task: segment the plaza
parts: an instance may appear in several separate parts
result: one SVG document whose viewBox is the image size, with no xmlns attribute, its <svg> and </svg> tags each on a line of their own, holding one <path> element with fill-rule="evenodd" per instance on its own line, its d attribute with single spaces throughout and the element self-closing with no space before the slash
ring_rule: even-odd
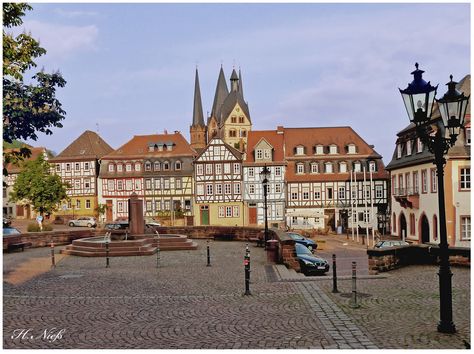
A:
<svg viewBox="0 0 474 354">
<path fill-rule="evenodd" d="M 206 240 L 195 240 L 199 246 L 195 251 L 161 252 L 158 268 L 156 256 L 130 257 L 113 257 L 109 268 L 105 268 L 105 259 L 57 255 L 57 265 L 52 269 L 49 248 L 36 248 L 4 255 L 4 294 L 3 298 L 4 348 L 73 348 L 77 349 L 98 348 L 212 349 L 216 348 L 241 349 L 311 349 L 375 348 L 392 349 L 465 348 L 464 340 L 470 344 L 470 268 L 453 267 L 453 316 L 458 332 L 453 335 L 438 333 L 436 329 L 439 313 L 438 283 L 435 266 L 410 266 L 375 276 L 369 276 L 364 261 L 365 247 L 335 235 L 328 236 L 324 248 L 316 252 L 330 261 L 332 252 L 338 256 L 339 294 L 333 294 L 331 272 L 322 277 L 305 277 L 280 265 L 268 263 L 262 248 L 250 246 L 251 262 L 251 296 L 244 296 L 244 259 L 246 243 L 234 241 L 210 241 L 211 266 L 206 265 Z M 351 283 L 348 265 L 356 259 L 359 269 L 358 287 L 360 308 L 352 309 L 349 305 Z M 61 335 L 47 339 L 43 336 L 44 330 L 61 331 Z M 17 335 L 21 329 L 30 330 L 26 336 Z"/>
</svg>

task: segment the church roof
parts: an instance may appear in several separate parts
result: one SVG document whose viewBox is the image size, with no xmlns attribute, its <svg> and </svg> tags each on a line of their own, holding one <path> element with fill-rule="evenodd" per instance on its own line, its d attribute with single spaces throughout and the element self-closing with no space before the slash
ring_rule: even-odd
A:
<svg viewBox="0 0 474 354">
<path fill-rule="evenodd" d="M 205 126 L 204 121 L 202 103 L 200 89 L 198 71 L 196 67 L 195 84 L 194 98 L 193 117 L 193 121 L 192 125 L 195 126 Z"/>
<path fill-rule="evenodd" d="M 212 116 L 216 117 L 219 121 L 221 115 L 220 112 L 220 108 L 222 105 L 229 92 L 222 67 L 221 67 L 216 88 L 213 105 L 212 107 L 211 116 Z"/>
<path fill-rule="evenodd" d="M 237 91 L 232 91 L 234 92 L 229 93 L 225 99 L 220 110 L 221 114 L 219 118 L 219 125 L 224 123 L 223 119 L 227 118 L 230 115 L 236 104 L 240 104 L 239 105 L 250 122 L 251 122 L 249 110 L 247 103 L 243 99 L 241 92 Z"/>
</svg>

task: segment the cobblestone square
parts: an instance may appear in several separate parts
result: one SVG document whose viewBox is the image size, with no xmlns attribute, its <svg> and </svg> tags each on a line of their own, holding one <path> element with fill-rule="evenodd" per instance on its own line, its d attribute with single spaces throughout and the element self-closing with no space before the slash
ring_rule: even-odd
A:
<svg viewBox="0 0 474 354">
<path fill-rule="evenodd" d="M 331 292 L 331 276 L 300 278 L 289 280 L 280 279 L 273 266 L 267 264 L 263 249 L 251 246 L 251 296 L 245 296 L 243 259 L 245 252 L 245 242 L 210 242 L 211 254 L 211 267 L 206 267 L 206 242 L 198 239 L 199 247 L 196 251 L 161 252 L 160 267 L 156 267 L 156 256 L 110 258 L 111 268 L 105 269 L 105 258 L 58 257 L 57 268 L 50 269 L 50 250 L 45 247 L 3 255 L 4 275 L 3 321 L 4 348 L 168 348 L 197 349 L 226 348 L 230 349 L 265 348 L 464 348 L 463 340 L 470 342 L 470 270 L 462 268 L 453 268 L 453 298 L 454 320 L 459 332 L 454 335 L 444 335 L 436 332 L 438 309 L 436 267 L 426 266 L 410 267 L 394 271 L 381 278 L 361 279 L 358 283 L 359 292 L 367 295 L 360 298 L 361 307 L 355 310 L 348 307 L 348 298 Z M 60 337 L 45 339 L 44 330 L 64 330 Z M 343 294 L 349 292 L 350 281 L 341 279 L 338 287 Z M 361 257 L 362 250 L 358 253 L 340 253 L 347 257 Z M 22 330 L 30 330 L 27 335 L 17 335 Z M 328 248 L 327 252 L 338 251 Z"/>
</svg>

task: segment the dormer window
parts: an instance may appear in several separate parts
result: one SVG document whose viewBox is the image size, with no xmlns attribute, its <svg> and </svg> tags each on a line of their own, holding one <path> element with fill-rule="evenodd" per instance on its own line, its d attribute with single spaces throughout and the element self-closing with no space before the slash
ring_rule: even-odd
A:
<svg viewBox="0 0 474 354">
<path fill-rule="evenodd" d="M 117 166 L 117 170 L 118 172 L 122 172 L 123 170 L 123 165 L 122 164 L 118 164 Z"/>
<path fill-rule="evenodd" d="M 264 159 L 266 160 L 270 160 L 271 158 L 271 150 L 269 149 L 265 149 L 264 152 Z"/>
<path fill-rule="evenodd" d="M 149 147 L 148 145 L 148 150 L 149 152 L 153 152 L 155 147 L 154 145 L 150 145 Z"/>
<path fill-rule="evenodd" d="M 175 164 L 175 170 L 181 170 L 181 163 L 180 161 L 176 161 Z"/>
<path fill-rule="evenodd" d="M 369 171 L 376 172 L 376 162 L 374 161 L 370 161 L 369 164 Z"/>
<path fill-rule="evenodd" d="M 115 165 L 113 163 L 109 163 L 108 166 L 108 171 L 110 172 L 114 172 L 115 168 Z"/>
<path fill-rule="evenodd" d="M 338 152 L 338 150 L 337 145 L 330 145 L 329 148 L 329 153 L 332 154 L 337 154 Z"/>
<path fill-rule="evenodd" d="M 319 167 L 317 163 L 311 163 L 311 173 L 319 173 Z"/>
<path fill-rule="evenodd" d="M 347 163 L 345 162 L 340 162 L 339 167 L 339 172 L 342 173 L 347 173 Z"/>
<path fill-rule="evenodd" d="M 296 149 L 296 155 L 304 155 L 305 153 L 305 151 L 304 146 L 297 146 Z"/>
<path fill-rule="evenodd" d="M 332 163 L 328 162 L 326 163 L 325 164 L 325 173 L 333 173 L 333 167 Z"/>
<path fill-rule="evenodd" d="M 406 155 L 408 156 L 412 154 L 412 141 L 410 140 L 409 139 L 406 143 Z"/>
<path fill-rule="evenodd" d="M 156 161 L 155 163 L 154 161 L 154 171 L 160 171 L 161 168 L 159 167 L 161 167 L 160 162 Z"/>
<path fill-rule="evenodd" d="M 348 153 L 351 154 L 355 154 L 356 152 L 356 146 L 353 144 L 349 144 L 348 147 Z"/>
<path fill-rule="evenodd" d="M 161 145 L 156 146 L 158 147 L 158 151 L 163 151 L 163 147 L 164 149 L 163 145 L 159 144 Z"/>
<path fill-rule="evenodd" d="M 135 163 L 135 170 L 137 171 L 141 171 L 141 164 L 139 163 Z"/>
<path fill-rule="evenodd" d="M 361 172 L 361 164 L 358 160 L 357 162 L 354 162 L 353 169 L 354 172 Z"/>
<path fill-rule="evenodd" d="M 423 144 L 420 138 L 417 138 L 416 142 L 417 144 L 417 153 L 421 153 L 423 150 Z"/>
<path fill-rule="evenodd" d="M 168 144 L 167 146 L 166 144 L 167 151 L 172 151 L 173 147 L 173 144 Z"/>
<path fill-rule="evenodd" d="M 132 170 L 132 165 L 129 163 L 127 163 L 126 166 L 126 172 L 131 172 Z"/>
<path fill-rule="evenodd" d="M 169 162 L 167 161 L 166 160 L 163 164 L 163 170 L 165 171 L 169 170 Z"/>
<path fill-rule="evenodd" d="M 399 144 L 397 146 L 397 158 L 401 158 L 402 156 L 402 146 L 403 145 Z"/>
<path fill-rule="evenodd" d="M 296 166 L 296 173 L 299 174 L 303 174 L 304 172 L 304 164 L 302 163 L 298 163 Z"/>
<path fill-rule="evenodd" d="M 324 153 L 324 147 L 321 145 L 317 145 L 315 148 L 315 154 L 318 155 L 323 155 Z"/>
<path fill-rule="evenodd" d="M 147 161 L 145 164 L 145 171 L 151 171 L 151 163 Z"/>
<path fill-rule="evenodd" d="M 258 160 L 263 159 L 263 153 L 262 149 L 257 149 L 256 152 L 256 159 Z"/>
</svg>

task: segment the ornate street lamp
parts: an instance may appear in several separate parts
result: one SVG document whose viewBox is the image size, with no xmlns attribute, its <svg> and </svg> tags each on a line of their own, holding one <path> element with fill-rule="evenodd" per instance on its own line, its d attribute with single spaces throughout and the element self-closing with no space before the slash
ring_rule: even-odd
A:
<svg viewBox="0 0 474 354">
<path fill-rule="evenodd" d="M 469 98 L 455 89 L 456 83 L 451 80 L 447 85 L 449 90 L 443 97 L 437 101 L 442 121 L 430 121 L 437 87 L 433 87 L 430 83 L 423 80 L 422 75 L 423 71 L 418 69 L 418 63 L 415 63 L 416 70 L 412 72 L 414 79 L 405 90 L 400 90 L 410 121 L 415 124 L 417 135 L 434 155 L 434 164 L 436 165 L 437 173 L 440 237 L 439 251 L 440 255 L 439 271 L 440 303 L 440 320 L 437 328 L 439 332 L 448 333 L 455 333 L 456 329 L 452 319 L 452 285 L 451 281 L 452 275 L 449 262 L 445 211 L 444 188 L 444 166 L 446 162 L 445 156 L 449 150 L 455 143 L 460 130 L 463 126 Z"/>
<path fill-rule="evenodd" d="M 264 210 L 265 222 L 264 241 L 264 248 L 266 251 L 268 236 L 268 211 L 267 198 L 269 183 L 270 171 L 266 165 L 265 165 L 260 173 L 260 177 L 262 182 L 264 199 Z"/>
</svg>

